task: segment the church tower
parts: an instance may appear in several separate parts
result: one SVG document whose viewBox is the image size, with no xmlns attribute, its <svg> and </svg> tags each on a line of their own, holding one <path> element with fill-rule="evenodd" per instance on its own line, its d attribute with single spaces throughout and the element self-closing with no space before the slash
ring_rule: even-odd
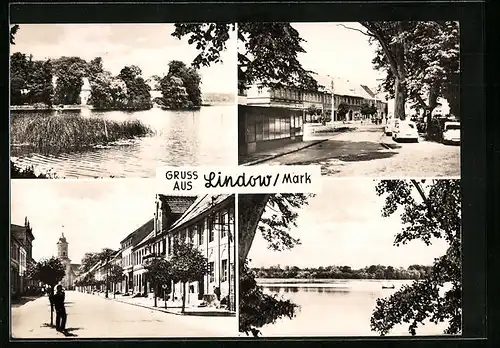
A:
<svg viewBox="0 0 500 348">
<path fill-rule="evenodd" d="M 57 243 L 57 247 L 58 253 L 57 257 L 65 267 L 66 272 L 64 277 L 61 282 L 61 283 L 65 289 L 69 289 L 72 287 L 71 266 L 71 261 L 68 255 L 68 243 L 65 237 L 63 232 Z"/>
</svg>

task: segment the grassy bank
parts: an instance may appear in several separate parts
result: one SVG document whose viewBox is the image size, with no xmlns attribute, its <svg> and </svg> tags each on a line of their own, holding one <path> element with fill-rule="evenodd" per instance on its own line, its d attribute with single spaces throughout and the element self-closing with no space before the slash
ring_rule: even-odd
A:
<svg viewBox="0 0 500 348">
<path fill-rule="evenodd" d="M 137 120 L 120 122 L 114 121 L 104 120 L 100 118 L 88 118 L 77 115 L 52 115 L 44 117 L 15 117 L 11 119 L 11 144 L 31 146 L 41 153 L 55 153 L 84 150 L 92 147 L 96 145 L 103 145 L 115 141 L 148 135 L 152 130 Z"/>
</svg>

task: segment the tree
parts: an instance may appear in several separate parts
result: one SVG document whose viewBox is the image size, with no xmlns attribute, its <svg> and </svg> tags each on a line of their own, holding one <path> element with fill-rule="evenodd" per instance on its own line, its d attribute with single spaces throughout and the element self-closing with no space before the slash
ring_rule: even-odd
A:
<svg viewBox="0 0 500 348">
<path fill-rule="evenodd" d="M 461 329 L 461 312 L 462 304 L 461 283 L 461 195 L 460 180 L 445 180 L 425 181 L 383 180 L 376 187 L 377 195 L 385 195 L 385 202 L 382 212 L 383 217 L 387 217 L 402 209 L 401 217 L 404 227 L 395 237 L 394 242 L 395 246 L 408 243 L 414 240 L 421 240 L 428 245 L 436 238 L 443 238 L 448 244 L 448 248 L 445 254 L 435 260 L 430 272 L 426 273 L 424 277 L 411 285 L 405 286 L 386 299 L 378 299 L 376 307 L 371 318 L 371 328 L 383 335 L 387 334 L 397 323 L 409 323 L 409 332 L 415 336 L 417 327 L 427 319 L 435 323 L 449 320 L 449 325 L 445 332 L 447 334 L 459 334 Z M 451 284 L 451 288 L 441 295 L 440 291 L 445 283 Z"/>
<path fill-rule="evenodd" d="M 166 77 L 161 81 L 162 99 L 161 103 L 164 107 L 172 109 L 183 109 L 192 107 L 192 104 L 189 99 L 187 91 L 181 78 L 174 76 Z"/>
<path fill-rule="evenodd" d="M 87 66 L 87 75 L 89 79 L 90 83 L 99 74 L 103 73 L 104 71 L 101 57 L 96 57 L 89 62 Z"/>
<path fill-rule="evenodd" d="M 345 119 L 346 115 L 347 114 L 349 110 L 349 106 L 346 103 L 342 102 L 338 105 L 337 112 L 339 119 Z"/>
<path fill-rule="evenodd" d="M 55 104 L 73 105 L 81 103 L 80 97 L 81 89 L 83 85 L 83 77 L 87 75 L 87 62 L 79 57 L 66 57 L 64 56 L 52 61 L 53 73 L 57 78 L 56 83 L 54 100 Z"/>
<path fill-rule="evenodd" d="M 395 99 L 394 117 L 405 119 L 405 103 L 408 98 L 418 104 L 430 114 L 438 104 L 437 99 L 441 97 L 455 85 L 452 80 L 454 75 L 459 73 L 459 35 L 458 22 L 450 21 L 433 22 L 413 21 L 406 21 L 402 22 L 359 22 L 369 31 L 362 33 L 370 37 L 370 43 L 378 42 L 376 54 L 373 60 L 376 69 L 386 71 L 386 77 L 382 87 Z M 427 102 L 424 100 L 427 95 Z"/>
<path fill-rule="evenodd" d="M 146 276 L 149 282 L 153 285 L 154 291 L 154 306 L 157 307 L 157 298 L 159 294 L 160 288 L 164 287 L 168 288 L 170 284 L 173 279 L 172 266 L 169 261 L 162 257 L 153 257 L 146 262 L 145 267 L 147 271 Z M 165 298 L 165 307 L 167 302 Z"/>
<path fill-rule="evenodd" d="M 175 109 L 179 108 L 196 108 L 200 106 L 202 101 L 200 88 L 201 78 L 197 70 L 191 67 L 187 67 L 184 62 L 174 60 L 169 63 L 169 71 L 159 82 L 159 86 L 162 92 L 163 99 L 161 104 L 166 107 Z"/>
<path fill-rule="evenodd" d="M 91 252 L 89 253 L 85 253 L 84 256 L 81 261 L 80 272 L 81 274 L 88 272 L 94 266 L 99 262 L 99 253 Z"/>
<path fill-rule="evenodd" d="M 17 25 L 13 25 L 10 29 L 10 44 L 15 45 L 15 36 L 17 33 L 19 29 L 19 25 L 15 24 Z"/>
<path fill-rule="evenodd" d="M 111 258 L 117 253 L 113 250 L 108 248 L 104 248 L 99 254 L 98 259 L 99 257 L 99 261 L 103 263 L 103 267 L 105 268 L 106 274 L 105 279 L 106 285 L 105 297 L 108 298 L 109 285 L 110 279 L 109 280 L 110 262 Z"/>
<path fill-rule="evenodd" d="M 271 22 L 267 23 L 248 23 L 238 23 L 238 46 L 242 48 L 238 53 L 238 72 L 239 88 L 258 82 L 264 86 L 275 87 L 291 86 L 314 90 L 318 88 L 317 81 L 312 77 L 312 72 L 304 69 L 298 59 L 298 54 L 306 52 L 301 45 L 304 41 L 296 30 L 288 23 Z M 192 63 L 194 67 L 208 66 L 212 63 L 221 62 L 221 52 L 226 49 L 226 44 L 230 37 L 229 32 L 235 30 L 235 24 L 219 23 L 183 24 L 175 24 L 175 30 L 172 35 L 180 39 L 185 36 L 189 36 L 188 44 L 195 44 L 199 53 Z"/>
<path fill-rule="evenodd" d="M 125 278 L 123 269 L 120 265 L 116 264 L 112 264 L 109 269 L 108 275 L 107 276 L 108 280 L 112 285 L 113 283 L 113 298 L 115 298 L 116 293 L 115 288 L 116 284 L 120 282 Z"/>
<path fill-rule="evenodd" d="M 50 60 L 44 61 L 32 61 L 31 73 L 28 78 L 27 82 L 27 86 L 28 91 L 27 98 L 30 104 L 35 103 L 43 103 L 49 106 L 52 106 L 54 95 L 54 89 L 52 83 L 52 64 Z"/>
<path fill-rule="evenodd" d="M 142 72 L 140 68 L 134 65 L 130 65 L 132 66 L 127 66 L 122 69 L 117 77 L 125 83 L 126 87 L 126 99 L 125 108 L 133 110 L 143 110 L 152 108 L 151 96 L 150 92 L 151 88 L 150 87 L 141 76 Z"/>
<path fill-rule="evenodd" d="M 173 278 L 181 282 L 183 290 L 182 301 L 182 313 L 186 312 L 185 311 L 186 283 L 200 280 L 208 271 L 208 262 L 201 252 L 191 244 L 189 244 L 179 241 L 175 241 L 173 248 L 173 254 L 170 260 Z"/>
<path fill-rule="evenodd" d="M 52 257 L 49 259 L 45 259 L 41 260 L 35 264 L 31 264 L 27 271 L 26 277 L 29 279 L 41 282 L 46 285 L 50 285 L 50 291 L 53 292 L 54 286 L 64 278 L 65 274 L 65 267 L 58 258 Z M 51 325 L 53 325 L 53 304 L 51 300 Z"/>
<path fill-rule="evenodd" d="M 10 58 L 10 70 L 11 104 L 14 105 L 20 105 L 24 103 L 26 99 L 24 95 L 24 90 L 28 89 L 28 79 L 31 73 L 31 64 L 26 55 L 19 52 L 13 53 Z"/>
<path fill-rule="evenodd" d="M 369 105 L 368 103 L 364 103 L 361 105 L 360 112 L 363 116 L 371 116 L 376 114 L 377 112 L 377 107 L 376 109 L 375 105 Z"/>
<path fill-rule="evenodd" d="M 272 296 L 264 293 L 261 288 L 257 286 L 255 279 L 255 272 L 248 268 L 247 260 L 240 268 L 240 275 L 239 288 L 240 298 L 239 309 L 240 313 L 239 318 L 239 331 L 247 334 L 251 334 L 256 338 L 260 333 L 259 328 L 267 324 L 275 323 L 277 319 L 286 316 L 293 319 L 297 308 L 297 305 L 288 300 L 281 300 L 277 299 L 276 295 Z"/>
</svg>

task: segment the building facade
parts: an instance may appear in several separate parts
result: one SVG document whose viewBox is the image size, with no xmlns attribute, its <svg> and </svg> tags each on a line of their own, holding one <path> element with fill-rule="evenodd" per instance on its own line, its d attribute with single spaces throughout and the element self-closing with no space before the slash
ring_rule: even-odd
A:
<svg viewBox="0 0 500 348">
<path fill-rule="evenodd" d="M 19 296 L 25 293 L 30 282 L 26 278 L 25 274 L 29 263 L 34 262 L 32 255 L 32 248 L 33 240 L 35 239 L 29 222 L 26 217 L 24 226 L 11 224 L 10 231 L 10 261 L 11 265 L 10 270 L 11 294 L 15 296 Z"/>
<path fill-rule="evenodd" d="M 66 239 L 63 232 L 57 243 L 57 257 L 65 267 L 65 277 L 61 280 L 60 284 L 66 289 L 70 290 L 74 289 L 74 283 L 77 278 L 78 274 L 78 270 L 80 266 L 79 264 L 72 264 L 69 255 L 69 247 L 68 249 L 69 244 Z"/>
</svg>

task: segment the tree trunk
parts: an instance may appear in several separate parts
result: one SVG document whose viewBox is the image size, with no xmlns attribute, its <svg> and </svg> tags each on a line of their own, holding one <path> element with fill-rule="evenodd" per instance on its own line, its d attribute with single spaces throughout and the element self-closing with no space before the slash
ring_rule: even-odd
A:
<svg viewBox="0 0 500 348">
<path fill-rule="evenodd" d="M 185 307 L 186 291 L 186 283 L 184 282 L 180 283 L 182 284 L 182 311 L 180 312 L 184 313 L 185 311 Z"/>
<path fill-rule="evenodd" d="M 406 87 L 404 82 L 398 77 L 396 77 L 395 82 L 395 97 L 394 114 L 394 118 L 404 120 L 406 116 L 405 115 L 405 107 L 406 91 Z"/>
<path fill-rule="evenodd" d="M 238 238 L 239 236 L 238 245 L 239 259 L 240 265 L 243 265 L 247 257 L 255 236 L 258 224 L 270 197 L 270 194 L 255 194 L 251 195 L 239 195 L 238 199 L 239 201 L 239 229 Z"/>
<path fill-rule="evenodd" d="M 439 92 L 439 87 L 435 86 L 431 86 L 430 93 L 429 91 L 428 103 L 425 107 L 425 112 L 427 116 L 428 114 L 426 125 L 426 129 L 427 135 L 431 125 L 432 114 L 433 110 L 437 107 L 437 100 Z"/>
</svg>

